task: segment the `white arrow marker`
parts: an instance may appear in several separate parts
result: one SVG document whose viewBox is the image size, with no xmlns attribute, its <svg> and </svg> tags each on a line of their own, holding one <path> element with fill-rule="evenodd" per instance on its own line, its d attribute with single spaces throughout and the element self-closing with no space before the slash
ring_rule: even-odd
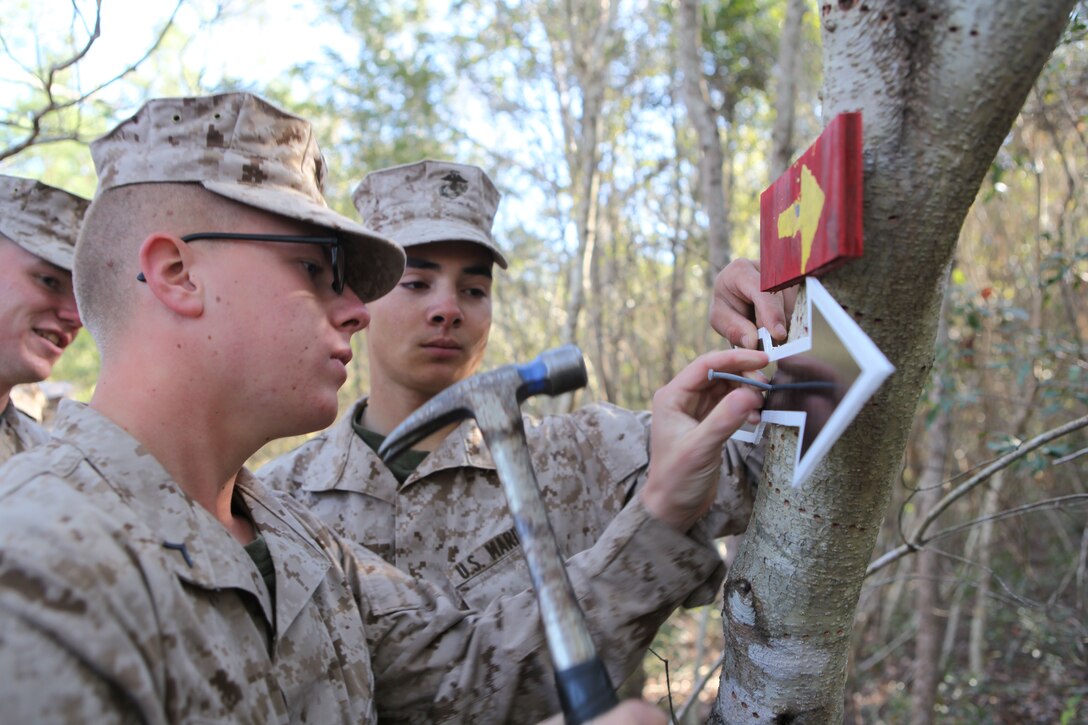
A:
<svg viewBox="0 0 1088 725">
<path fill-rule="evenodd" d="M 767 330 L 761 327 L 758 333 L 771 362 L 789 359 L 781 364 L 772 383 L 782 383 L 781 377 L 797 380 L 815 379 L 837 383 L 823 389 L 787 391 L 793 395 L 770 392 L 758 423 L 753 430 L 740 430 L 731 437 L 742 442 L 758 443 L 767 423 L 797 427 L 799 432 L 792 486 L 799 486 L 811 473 L 852 421 L 865 403 L 895 369 L 872 341 L 832 297 L 817 279 L 807 276 L 805 301 L 809 332 L 808 336 L 775 347 Z M 828 388 L 838 391 L 832 396 L 826 395 Z"/>
</svg>

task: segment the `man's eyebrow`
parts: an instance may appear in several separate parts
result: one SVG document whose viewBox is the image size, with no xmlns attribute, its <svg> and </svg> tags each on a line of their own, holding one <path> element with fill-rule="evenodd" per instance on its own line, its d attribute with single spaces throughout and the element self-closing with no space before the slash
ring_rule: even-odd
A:
<svg viewBox="0 0 1088 725">
<path fill-rule="evenodd" d="M 484 276 L 488 278 L 492 278 L 492 267 L 488 264 L 482 264 L 478 265 L 471 265 L 463 268 L 461 273 L 468 275 Z"/>
<path fill-rule="evenodd" d="M 408 268 L 434 270 L 441 269 L 438 264 L 425 259 L 412 257 L 408 256 L 405 265 Z"/>
<path fill-rule="evenodd" d="M 65 269 L 43 258 L 39 257 L 36 264 L 38 269 L 46 269 L 54 273 L 66 273 L 70 274 L 70 270 Z"/>
<path fill-rule="evenodd" d="M 426 259 L 408 256 L 406 259 L 405 268 L 428 270 L 440 270 L 441 266 L 437 263 Z M 492 268 L 490 264 L 468 265 L 461 270 L 462 274 L 481 276 L 492 278 Z"/>
</svg>

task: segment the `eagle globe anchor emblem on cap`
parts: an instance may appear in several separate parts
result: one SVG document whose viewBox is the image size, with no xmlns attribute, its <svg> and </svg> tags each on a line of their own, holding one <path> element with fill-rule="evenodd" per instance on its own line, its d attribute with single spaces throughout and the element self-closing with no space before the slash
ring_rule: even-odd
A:
<svg viewBox="0 0 1088 725">
<path fill-rule="evenodd" d="M 468 181 L 457 172 L 454 171 L 441 178 L 443 181 L 448 182 L 440 187 L 440 193 L 443 197 L 453 199 L 458 197 L 465 193 L 468 187 Z"/>
</svg>

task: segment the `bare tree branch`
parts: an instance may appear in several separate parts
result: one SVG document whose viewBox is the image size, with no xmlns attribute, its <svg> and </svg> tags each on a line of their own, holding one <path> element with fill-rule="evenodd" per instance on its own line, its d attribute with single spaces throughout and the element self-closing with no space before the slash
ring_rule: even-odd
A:
<svg viewBox="0 0 1088 725">
<path fill-rule="evenodd" d="M 1058 465 L 1066 463 L 1084 455 L 1088 454 L 1088 447 L 1086 447 L 1067 455 L 1053 461 L 1052 465 Z"/>
<path fill-rule="evenodd" d="M 30 118 L 28 127 L 13 123 L 3 124 L 13 127 L 23 127 L 26 131 L 26 137 L 0 151 L 0 162 L 13 156 L 32 146 L 68 140 L 79 140 L 79 131 L 43 135 L 43 122 L 47 116 L 72 108 L 78 108 L 99 92 L 134 72 L 160 47 L 166 35 L 173 26 L 177 13 L 186 0 L 177 0 L 172 12 L 153 42 L 140 57 L 116 75 L 91 89 L 67 100 L 58 101 L 54 93 L 55 78 L 60 72 L 73 67 L 85 57 L 101 34 L 101 0 L 96 0 L 96 11 L 94 25 L 85 44 L 70 57 L 52 65 L 41 74 L 25 69 L 40 83 L 47 102 L 35 111 Z M 15 58 L 1 38 L 3 48 L 9 57 Z"/>
<path fill-rule="evenodd" d="M 983 523 L 1016 517 L 1027 513 L 1049 509 L 1057 509 L 1088 505 L 1088 494 L 1073 494 L 1023 505 L 987 516 L 979 517 L 961 524 L 940 530 L 924 539 L 920 544 L 927 544 L 946 537 L 951 536 Z"/>
<path fill-rule="evenodd" d="M 893 562 L 920 548 L 927 542 L 933 540 L 936 536 L 924 538 L 925 531 L 951 504 L 988 479 L 998 471 L 1005 468 L 1034 450 L 1055 439 L 1074 431 L 1088 426 L 1088 416 L 1083 416 L 1044 433 L 1022 444 L 1015 450 L 996 459 L 943 498 L 927 514 L 906 543 L 884 554 L 869 565 L 866 571 L 866 577 Z M 971 524 L 981 523 L 984 519 L 980 519 Z M 997 517 L 1005 517 L 1002 513 Z"/>
<path fill-rule="evenodd" d="M 725 656 L 724 651 L 715 664 L 706 671 L 693 686 L 691 693 L 676 715 L 674 722 L 684 722 L 688 712 L 698 701 L 698 697 L 709 681 L 717 672 L 724 662 Z"/>
</svg>

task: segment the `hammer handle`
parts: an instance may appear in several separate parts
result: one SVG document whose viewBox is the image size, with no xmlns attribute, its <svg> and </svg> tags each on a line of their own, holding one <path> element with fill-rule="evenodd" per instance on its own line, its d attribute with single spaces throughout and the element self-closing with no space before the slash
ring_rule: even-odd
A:
<svg viewBox="0 0 1088 725">
<path fill-rule="evenodd" d="M 567 725 L 578 725 L 602 714 L 619 703 L 603 663 L 598 656 L 573 589 L 541 496 L 531 461 L 520 416 L 504 425 L 497 420 L 490 424 L 480 419 L 487 413 L 477 409 L 476 414 L 503 486 L 537 596 L 541 618 L 554 669 Z"/>
</svg>

